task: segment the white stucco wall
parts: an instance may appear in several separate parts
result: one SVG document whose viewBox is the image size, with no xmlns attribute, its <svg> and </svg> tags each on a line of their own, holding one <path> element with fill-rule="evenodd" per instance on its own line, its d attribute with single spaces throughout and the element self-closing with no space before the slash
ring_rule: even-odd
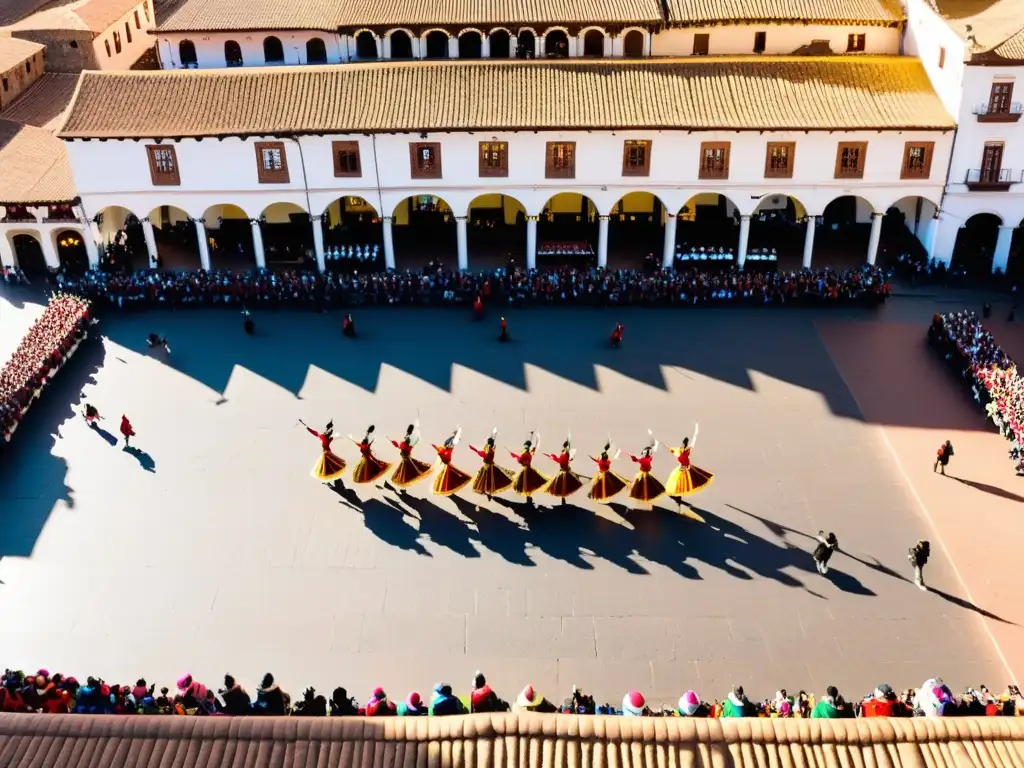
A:
<svg viewBox="0 0 1024 768">
<path fill-rule="evenodd" d="M 865 34 L 865 53 L 898 55 L 900 44 L 900 29 L 871 26 L 797 25 L 755 25 L 738 24 L 665 29 L 653 36 L 653 56 L 690 56 L 693 52 L 694 34 L 709 34 L 709 55 L 744 55 L 753 53 L 755 32 L 766 31 L 766 55 L 788 54 L 817 40 L 829 40 L 831 50 L 837 54 L 846 53 L 849 35 L 855 33 Z"/>
<path fill-rule="evenodd" d="M 622 196 L 635 190 L 655 193 L 669 210 L 679 210 L 695 193 L 716 192 L 728 196 L 743 213 L 752 213 L 761 197 L 774 193 L 794 195 L 811 215 L 821 215 L 829 201 L 846 194 L 863 196 L 864 218 L 873 210 L 883 212 L 903 196 L 916 195 L 939 201 L 952 142 L 952 132 L 837 133 L 761 134 L 755 132 L 719 134 L 645 131 L 606 133 L 561 132 L 492 134 L 430 134 L 426 140 L 440 142 L 443 179 L 415 180 L 411 179 L 409 143 L 424 140 L 415 135 L 301 137 L 302 158 L 296 141 L 285 141 L 290 180 L 288 184 L 259 184 L 253 140 L 227 139 L 184 140 L 175 144 L 181 187 L 153 187 L 143 141 L 67 142 L 68 153 L 83 204 L 89 217 L 108 205 L 122 205 L 142 218 L 159 205 L 174 205 L 199 218 L 213 205 L 232 203 L 255 219 L 270 203 L 291 202 L 317 215 L 342 194 L 364 196 L 382 215 L 391 215 L 398 202 L 413 194 L 441 195 L 458 215 L 464 214 L 474 196 L 499 192 L 518 199 L 531 215 L 539 214 L 550 197 L 559 192 L 578 192 L 591 198 L 601 213 L 608 213 Z M 917 182 L 899 180 L 905 141 L 935 141 L 931 179 Z M 731 141 L 730 178 L 726 180 L 697 179 L 700 141 Z M 833 179 L 837 142 L 868 141 L 866 169 L 863 180 Z M 544 156 L 546 141 L 576 141 L 576 179 L 545 179 Z M 766 143 L 770 141 L 796 141 L 794 179 L 780 180 L 763 179 Z M 504 140 L 509 146 L 509 177 L 478 178 L 478 141 Z M 622 141 L 632 138 L 653 141 L 650 177 L 621 177 Z M 331 140 L 359 141 L 362 178 L 334 178 L 330 151 Z M 309 179 L 302 178 L 304 163 Z"/>
<path fill-rule="evenodd" d="M 966 49 L 963 41 L 934 10 L 927 0 L 904 0 L 907 17 L 904 39 L 904 53 L 920 59 L 936 91 L 950 114 L 957 115 L 960 110 L 961 95 L 964 91 L 964 64 Z"/>
<path fill-rule="evenodd" d="M 127 70 L 148 50 L 153 47 L 154 39 L 152 33 L 154 28 L 153 13 L 151 6 L 148 22 L 141 1 L 135 7 L 93 40 L 94 54 L 101 70 Z M 114 31 L 118 33 L 122 50 L 118 53 L 114 38 Z M 129 42 L 125 24 L 130 28 L 131 42 Z M 137 11 L 140 28 L 135 25 L 135 15 Z M 106 43 L 109 43 L 110 56 L 107 55 Z"/>
<path fill-rule="evenodd" d="M 182 40 L 190 40 L 196 48 L 198 68 L 223 68 L 227 66 L 225 55 L 225 42 L 232 40 L 238 43 L 242 51 L 243 66 L 250 67 L 265 66 L 264 51 L 264 40 L 271 35 L 281 40 L 286 65 L 306 64 L 307 42 L 318 37 L 324 42 L 327 54 L 327 63 L 335 64 L 348 59 L 344 40 L 335 32 L 307 30 L 294 31 L 211 33 L 182 34 L 178 33 L 159 33 L 157 46 L 161 69 L 178 69 L 183 68 L 180 58 L 179 45 Z"/>
</svg>

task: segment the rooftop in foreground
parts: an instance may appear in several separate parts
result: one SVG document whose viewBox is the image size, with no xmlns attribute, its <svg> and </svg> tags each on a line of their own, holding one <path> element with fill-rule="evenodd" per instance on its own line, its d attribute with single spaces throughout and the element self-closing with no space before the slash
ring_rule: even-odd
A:
<svg viewBox="0 0 1024 768">
<path fill-rule="evenodd" d="M 59 133 L 62 138 L 129 138 L 359 132 L 632 128 L 767 130 L 952 129 L 955 124 L 936 95 L 919 60 L 906 57 L 727 57 L 627 61 L 522 62 L 518 61 L 390 63 L 336 67 L 285 67 L 235 70 L 83 73 L 66 122 Z"/>
</svg>

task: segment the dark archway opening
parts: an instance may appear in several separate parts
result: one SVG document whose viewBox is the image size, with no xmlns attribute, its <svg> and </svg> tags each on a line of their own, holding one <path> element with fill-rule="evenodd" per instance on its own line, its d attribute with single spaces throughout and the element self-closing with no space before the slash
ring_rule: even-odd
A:
<svg viewBox="0 0 1024 768">
<path fill-rule="evenodd" d="M 980 213 L 969 218 L 958 232 L 950 265 L 953 270 L 962 271 L 970 277 L 978 279 L 990 277 L 992 270 L 993 258 L 999 231 L 1002 221 L 998 216 L 988 213 Z"/>
<path fill-rule="evenodd" d="M 460 59 L 480 59 L 482 56 L 482 39 L 480 34 L 476 32 L 465 32 L 458 38 L 459 56 Z"/>
<path fill-rule="evenodd" d="M 244 65 L 244 62 L 241 48 L 238 42 L 230 40 L 225 42 L 224 50 L 226 65 L 229 67 L 240 67 Z"/>
<path fill-rule="evenodd" d="M 508 32 L 504 30 L 497 30 L 490 35 L 490 58 L 500 58 L 505 59 L 510 57 L 511 38 Z"/>
<path fill-rule="evenodd" d="M 566 58 L 569 56 L 568 37 L 564 31 L 560 30 L 550 30 L 545 37 L 545 56 L 548 58 Z"/>
<path fill-rule="evenodd" d="M 82 234 L 75 230 L 63 230 L 56 236 L 56 249 L 61 268 L 68 274 L 76 276 L 84 274 L 89 268 L 87 252 Z"/>
<path fill-rule="evenodd" d="M 321 38 L 313 38 L 306 43 L 306 60 L 308 64 L 327 64 L 327 55 L 325 43 Z"/>
<path fill-rule="evenodd" d="M 331 203 L 325 210 L 321 225 L 324 233 L 325 265 L 329 271 L 342 273 L 376 271 L 384 269 L 383 236 L 381 221 L 374 207 L 359 196 L 345 196 Z"/>
<path fill-rule="evenodd" d="M 183 67 L 188 68 L 197 68 L 198 64 L 196 49 L 194 43 L 189 40 L 184 40 L 179 43 L 179 58 Z"/>
<path fill-rule="evenodd" d="M 34 275 L 43 275 L 47 273 L 47 267 L 40 242 L 34 236 L 25 234 L 13 235 L 12 243 L 17 265 L 31 278 Z"/>
<path fill-rule="evenodd" d="M 613 269 L 626 268 L 651 270 L 660 268 L 664 241 L 664 229 L 662 225 L 664 206 L 656 195 L 646 192 L 632 192 L 619 199 L 611 210 L 609 225 L 608 266 Z"/>
<path fill-rule="evenodd" d="M 263 42 L 264 57 L 267 64 L 284 63 L 284 55 L 283 46 L 279 38 L 272 36 L 268 36 Z"/>
<path fill-rule="evenodd" d="M 538 224 L 537 243 L 537 266 L 559 266 L 563 265 L 592 266 L 597 264 L 596 255 L 598 244 L 598 212 L 595 205 L 589 198 L 578 193 L 558 193 L 548 200 L 544 207 Z"/>
<path fill-rule="evenodd" d="M 732 264 L 734 261 L 710 259 L 711 254 L 735 254 L 738 244 L 740 214 L 735 204 L 725 196 L 717 193 L 702 193 L 690 198 L 678 213 L 676 240 L 676 265 L 685 268 L 692 268 L 694 261 L 699 261 L 701 265 Z"/>
<path fill-rule="evenodd" d="M 447 58 L 449 54 L 449 39 L 446 33 L 435 30 L 427 34 L 426 39 L 426 51 L 425 58 L 432 59 Z"/>
<path fill-rule="evenodd" d="M 402 200 L 395 208 L 393 230 L 396 260 L 396 267 L 418 269 L 425 267 L 434 268 L 440 265 L 452 269 L 457 268 L 457 242 L 455 217 L 449 205 L 441 198 L 430 195 L 419 195 Z"/>
<path fill-rule="evenodd" d="M 536 38 L 533 32 L 528 30 L 524 30 L 519 33 L 517 39 L 516 58 L 521 59 L 530 59 L 534 58 L 536 49 Z"/>
<path fill-rule="evenodd" d="M 409 59 L 413 58 L 411 38 L 405 31 L 398 30 L 391 33 L 390 38 L 390 55 L 392 59 Z"/>
<path fill-rule="evenodd" d="M 477 197 L 470 203 L 469 210 L 467 240 L 472 269 L 507 267 L 514 264 L 525 267 L 526 235 L 526 212 L 524 206 L 515 198 L 502 194 L 485 194 Z"/>
<path fill-rule="evenodd" d="M 644 36 L 639 30 L 631 30 L 626 35 L 624 39 L 623 50 L 623 56 L 631 58 L 641 58 L 644 54 Z"/>
<path fill-rule="evenodd" d="M 586 57 L 604 57 L 604 52 L 605 36 L 601 31 L 592 29 L 586 32 L 584 39 L 584 50 L 583 55 Z"/>
<path fill-rule="evenodd" d="M 362 31 L 356 37 L 356 58 L 362 60 L 376 60 L 378 56 L 377 42 L 373 34 L 367 31 Z"/>
</svg>

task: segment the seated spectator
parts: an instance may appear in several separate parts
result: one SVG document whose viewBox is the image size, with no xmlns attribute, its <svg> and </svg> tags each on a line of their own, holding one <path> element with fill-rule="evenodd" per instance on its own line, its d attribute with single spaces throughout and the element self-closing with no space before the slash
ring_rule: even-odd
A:
<svg viewBox="0 0 1024 768">
<path fill-rule="evenodd" d="M 839 718 L 849 716 L 849 712 L 845 703 L 839 694 L 838 689 L 834 686 L 829 686 L 826 690 L 826 695 L 821 698 L 817 703 L 811 713 L 811 718 L 818 719 L 826 719 Z"/>
<path fill-rule="evenodd" d="M 478 671 L 474 677 L 470 697 L 470 711 L 474 713 L 481 712 L 507 712 L 509 708 L 507 703 L 498 698 L 486 681 L 484 675 Z"/>
<path fill-rule="evenodd" d="M 350 716 L 358 714 L 358 707 L 354 699 L 349 697 L 345 688 L 341 687 L 334 688 L 330 702 L 330 716 Z"/>
<path fill-rule="evenodd" d="M 513 711 L 526 712 L 537 712 L 541 713 L 557 711 L 557 708 L 546 700 L 532 685 L 527 685 L 517 697 Z"/>
<path fill-rule="evenodd" d="M 178 694 L 175 701 L 187 710 L 191 710 L 196 709 L 201 701 L 205 700 L 207 691 L 206 686 L 199 682 L 194 680 L 191 674 L 187 674 L 177 681 Z"/>
<path fill-rule="evenodd" d="M 254 714 L 271 715 L 287 715 L 289 697 L 277 685 L 271 673 L 266 673 L 263 678 L 257 690 L 257 699 L 254 709 Z"/>
<path fill-rule="evenodd" d="M 725 718 L 742 717 L 751 717 L 756 716 L 756 711 L 754 706 L 746 697 L 742 686 L 736 686 L 729 694 L 726 699 L 721 705 L 721 717 Z"/>
<path fill-rule="evenodd" d="M 397 709 L 396 705 L 389 700 L 383 688 L 379 686 L 373 690 L 365 708 L 365 715 L 369 717 L 380 716 L 392 716 L 396 715 Z"/>
<path fill-rule="evenodd" d="M 435 687 L 430 709 L 430 714 L 439 716 L 448 715 L 458 715 L 466 713 L 466 709 L 462 702 L 453 694 L 451 686 L 445 683 L 438 683 Z"/>
<path fill-rule="evenodd" d="M 421 695 L 414 691 L 409 693 L 405 700 L 398 705 L 397 712 L 398 716 L 426 716 L 428 712 L 422 701 Z"/>
<path fill-rule="evenodd" d="M 939 678 L 933 678 L 926 681 L 918 690 L 914 697 L 913 708 L 917 715 L 927 717 L 934 717 L 945 716 L 947 707 L 952 710 L 953 699 L 952 694 L 948 687 Z"/>
<path fill-rule="evenodd" d="M 646 701 L 642 693 L 636 690 L 631 690 L 624 695 L 622 702 L 622 714 L 626 716 L 644 716 L 650 714 Z"/>
<path fill-rule="evenodd" d="M 246 690 L 229 674 L 224 675 L 224 688 L 219 691 L 223 702 L 222 710 L 224 714 L 235 716 L 251 714 L 252 710 L 252 701 Z"/>
<path fill-rule="evenodd" d="M 888 684 L 881 684 L 875 690 L 872 696 L 861 702 L 860 713 L 862 717 L 883 717 L 906 716 L 906 709 Z"/>
<path fill-rule="evenodd" d="M 567 714 L 580 714 L 591 715 L 596 714 L 597 708 L 593 696 L 588 695 L 574 685 L 571 697 L 566 700 L 561 711 Z"/>
<path fill-rule="evenodd" d="M 303 699 L 296 704 L 293 714 L 297 716 L 318 717 L 323 717 L 327 715 L 327 702 L 324 696 L 316 694 L 315 689 L 311 686 L 304 690 Z"/>
<path fill-rule="evenodd" d="M 701 701 L 697 694 L 693 690 L 689 690 L 679 699 L 676 713 L 680 716 L 684 717 L 705 718 L 709 717 L 710 711 L 708 705 Z"/>
</svg>

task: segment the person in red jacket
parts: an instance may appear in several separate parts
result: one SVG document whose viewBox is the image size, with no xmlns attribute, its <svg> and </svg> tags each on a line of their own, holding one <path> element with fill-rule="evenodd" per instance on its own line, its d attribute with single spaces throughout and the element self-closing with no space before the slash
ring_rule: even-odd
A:
<svg viewBox="0 0 1024 768">
<path fill-rule="evenodd" d="M 642 450 L 639 456 L 630 456 L 631 460 L 639 464 L 640 469 L 630 485 L 629 495 L 632 499 L 653 505 L 653 502 L 665 493 L 665 486 L 651 474 L 653 459 L 653 454 L 657 449 L 659 444 L 657 440 L 653 438 L 653 434 L 649 431 L 651 436 L 649 444 Z"/>
<path fill-rule="evenodd" d="M 507 322 L 503 316 L 500 320 L 500 330 L 499 341 L 506 342 L 510 339 L 507 328 Z"/>
<path fill-rule="evenodd" d="M 483 449 L 479 449 L 470 444 L 470 449 L 484 460 L 482 465 L 475 475 L 472 486 L 473 491 L 486 496 L 489 502 L 495 494 L 505 491 L 513 484 L 515 473 L 496 464 L 495 460 L 497 428 L 495 427 L 486 442 Z"/>
<path fill-rule="evenodd" d="M 549 458 L 559 464 L 559 471 L 547 486 L 546 492 L 553 496 L 561 498 L 561 504 L 566 504 L 566 498 L 580 489 L 583 483 L 578 474 L 572 471 L 571 462 L 577 452 L 571 446 L 571 437 L 567 437 L 562 446 L 562 451 L 558 454 L 544 454 Z"/>
<path fill-rule="evenodd" d="M 513 484 L 513 491 L 526 497 L 528 505 L 533 506 L 532 495 L 544 487 L 548 483 L 548 479 L 532 467 L 532 460 L 539 447 L 539 436 L 532 431 L 523 445 L 522 452 L 518 454 L 510 450 L 510 455 L 522 467 L 517 475 Z"/>
<path fill-rule="evenodd" d="M 124 438 L 126 448 L 130 445 L 129 441 L 131 437 L 136 436 L 131 423 L 128 419 L 126 415 L 122 415 L 122 418 L 120 426 L 120 431 Z"/>
<path fill-rule="evenodd" d="M 432 446 L 437 453 L 442 466 L 435 478 L 433 489 L 434 495 L 449 496 L 455 494 L 473 479 L 471 475 L 456 467 L 451 463 L 455 447 L 461 438 L 461 428 L 457 428 L 455 432 L 445 440 L 442 446 L 434 445 Z"/>
<path fill-rule="evenodd" d="M 346 462 L 331 450 L 333 439 L 333 419 L 328 423 L 323 433 L 319 433 L 300 420 L 300 424 L 306 428 L 308 432 L 320 440 L 322 449 L 322 453 L 311 473 L 314 478 L 325 483 L 331 483 L 340 479 L 346 467 Z"/>
<path fill-rule="evenodd" d="M 617 348 L 620 346 L 623 335 L 624 327 L 621 323 L 616 325 L 611 335 L 610 341 L 613 348 Z"/>
<path fill-rule="evenodd" d="M 479 320 L 483 319 L 484 313 L 484 306 L 483 301 L 481 295 L 478 294 L 474 301 L 473 307 L 474 315 L 474 319 Z"/>
</svg>

